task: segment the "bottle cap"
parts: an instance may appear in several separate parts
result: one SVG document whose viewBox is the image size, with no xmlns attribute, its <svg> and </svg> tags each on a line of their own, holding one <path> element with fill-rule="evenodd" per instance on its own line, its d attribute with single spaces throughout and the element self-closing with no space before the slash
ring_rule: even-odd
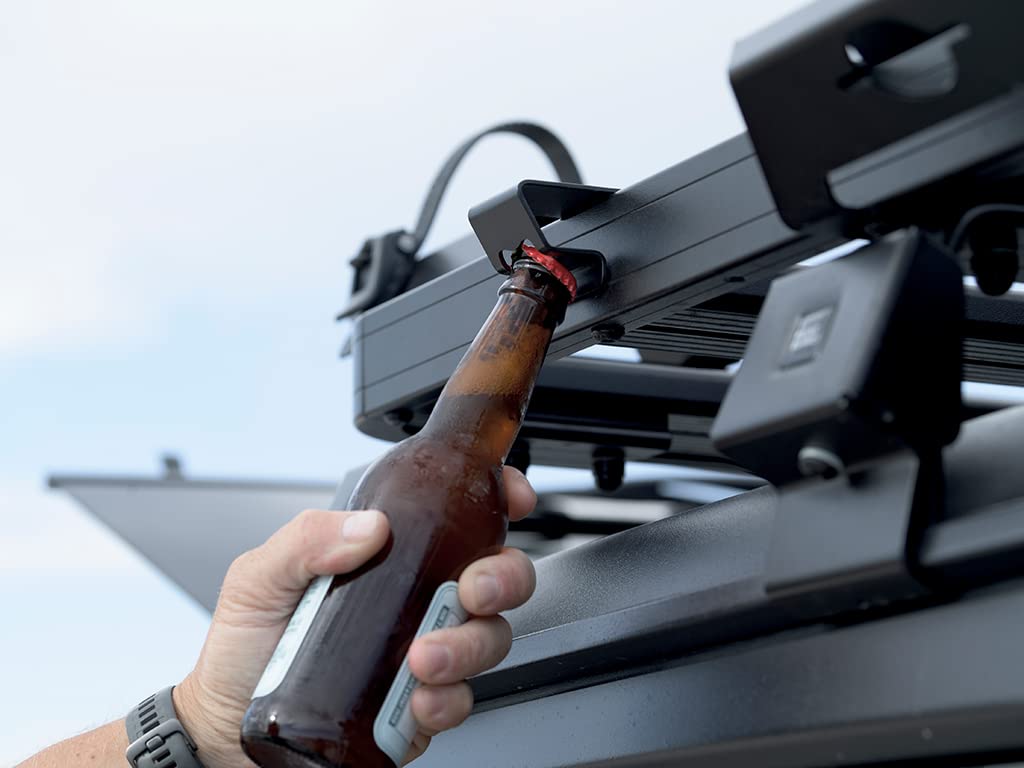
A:
<svg viewBox="0 0 1024 768">
<path fill-rule="evenodd" d="M 575 300 L 577 293 L 577 282 L 571 271 L 555 258 L 529 245 L 523 244 L 521 250 L 523 255 L 543 267 L 555 277 L 568 290 L 570 297 L 570 303 Z"/>
</svg>

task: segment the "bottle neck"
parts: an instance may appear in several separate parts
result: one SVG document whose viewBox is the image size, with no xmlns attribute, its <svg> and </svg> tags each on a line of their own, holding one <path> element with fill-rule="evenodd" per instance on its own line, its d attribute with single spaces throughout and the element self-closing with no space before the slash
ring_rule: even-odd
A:
<svg viewBox="0 0 1024 768">
<path fill-rule="evenodd" d="M 503 463 L 518 433 L 534 386 L 555 328 L 562 320 L 569 297 L 568 292 L 550 273 L 535 264 L 518 262 L 510 278 L 501 287 L 496 305 L 443 390 L 421 433 L 450 443 L 467 452 L 484 457 L 498 464 Z"/>
</svg>

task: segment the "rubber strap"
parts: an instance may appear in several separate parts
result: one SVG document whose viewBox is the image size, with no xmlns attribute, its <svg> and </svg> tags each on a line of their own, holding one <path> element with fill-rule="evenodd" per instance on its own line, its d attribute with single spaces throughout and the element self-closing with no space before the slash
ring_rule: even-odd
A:
<svg viewBox="0 0 1024 768">
<path fill-rule="evenodd" d="M 136 768 L 165 768 L 173 764 L 180 768 L 204 768 L 196 756 L 197 748 L 177 718 L 172 699 L 173 686 L 165 689 L 143 701 L 126 716 L 126 729 L 130 745 L 126 751 L 127 762 Z"/>
<path fill-rule="evenodd" d="M 423 244 L 432 225 L 444 194 L 461 161 L 480 140 L 493 134 L 508 133 L 518 135 L 530 140 L 544 153 L 553 167 L 560 182 L 582 184 L 581 175 L 569 151 L 562 141 L 551 131 L 537 124 L 522 122 L 511 122 L 494 126 L 479 133 L 467 140 L 454 151 L 439 171 L 427 195 L 414 231 L 409 236 L 409 241 L 403 244 L 403 251 L 415 254 Z"/>
<path fill-rule="evenodd" d="M 577 291 L 577 280 L 570 270 L 553 257 L 533 247 L 523 244 L 520 249 L 524 256 L 544 267 L 561 282 L 570 294 L 570 303 L 576 299 Z"/>
</svg>

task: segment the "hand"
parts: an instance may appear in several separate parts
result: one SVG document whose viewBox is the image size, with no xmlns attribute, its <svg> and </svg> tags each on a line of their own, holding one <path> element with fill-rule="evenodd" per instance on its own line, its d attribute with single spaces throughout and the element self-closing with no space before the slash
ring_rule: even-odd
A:
<svg viewBox="0 0 1024 768">
<path fill-rule="evenodd" d="M 257 683 L 302 594 L 315 576 L 351 572 L 366 562 L 383 547 L 388 537 L 388 521 L 382 513 L 309 510 L 299 515 L 259 547 L 240 556 L 229 568 L 200 658 L 191 673 L 174 691 L 174 703 L 181 721 L 198 746 L 200 759 L 207 768 L 253 768 L 239 745 L 240 724 Z M 470 713 L 473 695 L 464 680 L 495 665 L 507 654 L 511 644 L 511 629 L 499 612 L 522 605 L 532 594 L 536 580 L 532 564 L 521 551 L 506 548 L 500 554 L 479 560 L 468 567 L 459 580 L 459 599 L 473 618 L 460 627 L 433 632 L 416 640 L 409 650 L 410 669 L 423 684 L 412 696 L 412 712 L 421 726 L 406 761 L 419 757 L 435 733 L 459 725 Z M 521 519 L 532 511 L 537 498 L 525 477 L 515 469 L 505 468 L 511 520 Z"/>
</svg>

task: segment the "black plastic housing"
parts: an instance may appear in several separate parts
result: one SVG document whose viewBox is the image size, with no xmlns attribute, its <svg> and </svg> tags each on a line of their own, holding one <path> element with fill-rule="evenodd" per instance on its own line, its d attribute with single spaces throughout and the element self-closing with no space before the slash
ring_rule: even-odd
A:
<svg viewBox="0 0 1024 768">
<path fill-rule="evenodd" d="M 987 180 L 1020 166 L 1024 137 L 1024 58 L 1020 50 L 1020 32 L 1024 24 L 1024 4 L 999 0 L 834 0 L 812 4 L 737 43 L 730 68 L 732 86 L 782 219 L 795 230 L 829 218 L 850 235 L 921 223 L 976 203 L 988 193 Z"/>
<path fill-rule="evenodd" d="M 904 447 L 927 452 L 952 442 L 958 432 L 962 409 L 960 389 L 962 361 L 964 300 L 961 271 L 942 246 L 926 235 L 916 232 L 888 238 L 836 261 L 779 278 L 772 284 L 747 349 L 747 355 L 723 402 L 711 432 L 713 444 L 738 463 L 779 485 L 801 477 L 797 456 L 806 445 L 833 453 L 846 465 Z"/>
</svg>

